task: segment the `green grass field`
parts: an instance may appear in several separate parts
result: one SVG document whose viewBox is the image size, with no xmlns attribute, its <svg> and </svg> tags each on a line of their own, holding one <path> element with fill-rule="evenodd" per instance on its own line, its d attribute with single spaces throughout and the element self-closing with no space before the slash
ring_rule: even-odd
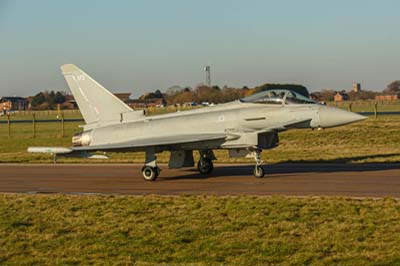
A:
<svg viewBox="0 0 400 266">
<path fill-rule="evenodd" d="M 280 146 L 275 149 L 263 152 L 262 158 L 268 163 L 298 162 L 400 162 L 400 116 L 381 116 L 376 119 L 372 117 L 364 121 L 346 126 L 322 130 L 290 130 L 280 134 Z M 65 123 L 65 137 L 61 137 L 61 123 L 36 123 L 36 138 L 32 138 L 32 124 L 11 124 L 11 135 L 9 139 L 7 124 L 0 124 L 0 163 L 9 163 L 28 162 L 35 163 L 52 161 L 52 157 L 48 155 L 27 154 L 26 149 L 30 146 L 70 146 L 72 135 L 80 131 L 79 122 Z M 144 162 L 144 153 L 109 153 L 110 159 L 105 161 L 91 160 L 89 162 L 116 162 L 121 163 Z M 219 163 L 253 162 L 253 159 L 229 159 L 226 151 L 216 151 L 217 158 Z M 59 162 L 88 162 L 82 159 L 60 158 Z M 167 162 L 169 153 L 165 152 L 158 156 L 160 162 Z"/>
<path fill-rule="evenodd" d="M 33 114 L 35 115 L 35 119 L 40 120 L 46 120 L 61 119 L 62 114 L 63 114 L 65 119 L 79 119 L 83 118 L 79 110 L 63 110 L 59 112 L 54 110 L 51 110 L 47 111 L 20 111 L 13 113 L 15 114 L 10 115 L 10 119 L 13 120 L 33 120 Z M 0 121 L 2 120 L 6 121 L 8 119 L 7 116 L 2 115 L 4 116 L 0 116 Z"/>
<path fill-rule="evenodd" d="M 351 104 L 351 110 L 354 112 L 371 112 L 373 113 L 375 109 L 375 103 L 377 103 L 377 109 L 378 113 L 381 112 L 400 112 L 400 101 L 393 101 L 377 102 L 373 100 L 366 100 L 362 101 L 357 101 L 351 102 L 353 101 L 335 102 L 330 102 L 326 103 L 330 106 L 333 106 L 341 108 L 347 110 L 349 110 Z"/>
<path fill-rule="evenodd" d="M 400 265 L 400 202 L 393 199 L 364 200 L 335 198 L 302 198 L 241 196 L 237 197 L 193 196 L 166 197 L 158 196 L 102 196 L 14 195 L 0 194 L 0 265 L 7 265 L 279 265 Z"/>
</svg>

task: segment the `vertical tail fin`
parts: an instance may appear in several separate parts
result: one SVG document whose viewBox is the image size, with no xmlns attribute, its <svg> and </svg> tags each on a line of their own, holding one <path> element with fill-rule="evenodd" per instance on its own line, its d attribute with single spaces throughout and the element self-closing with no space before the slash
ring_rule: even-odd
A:
<svg viewBox="0 0 400 266">
<path fill-rule="evenodd" d="M 62 72 L 71 91 L 76 101 L 86 123 L 87 124 L 92 124 L 105 121 L 109 121 L 119 119 L 121 113 L 125 113 L 133 110 L 109 91 L 76 66 L 72 64 L 61 65 Z"/>
</svg>

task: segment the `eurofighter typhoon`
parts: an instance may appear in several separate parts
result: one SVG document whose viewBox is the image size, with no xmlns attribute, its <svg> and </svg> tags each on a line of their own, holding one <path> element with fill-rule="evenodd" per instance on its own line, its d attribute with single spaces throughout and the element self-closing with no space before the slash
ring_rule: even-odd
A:
<svg viewBox="0 0 400 266">
<path fill-rule="evenodd" d="M 142 173 L 145 180 L 150 181 L 156 180 L 160 173 L 160 169 L 157 165 L 156 154 L 165 151 L 170 151 L 169 168 L 194 167 L 193 150 L 199 151 L 200 158 L 197 164 L 198 171 L 205 176 L 213 171 L 214 149 L 228 149 L 230 157 L 251 157 L 255 159 L 254 177 L 262 178 L 265 174 L 260 157 L 261 151 L 278 147 L 279 141 L 279 132 L 295 128 L 327 128 L 344 125 L 365 119 L 364 116 L 340 109 L 319 104 L 292 90 L 267 90 L 233 102 L 186 111 L 160 115 L 146 116 L 143 110 L 134 110 L 116 97 L 75 65 L 67 64 L 61 67 L 62 72 L 83 116 L 85 123 L 82 132 L 72 137 L 72 148 L 54 147 L 29 147 L 28 152 L 50 153 L 54 155 L 77 156 L 96 158 L 93 152 L 121 152 L 144 151 L 146 155 Z"/>
</svg>

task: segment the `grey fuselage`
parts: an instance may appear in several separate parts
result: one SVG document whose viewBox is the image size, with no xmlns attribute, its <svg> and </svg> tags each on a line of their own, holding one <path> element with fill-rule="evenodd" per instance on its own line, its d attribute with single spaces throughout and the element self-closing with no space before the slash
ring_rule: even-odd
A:
<svg viewBox="0 0 400 266">
<path fill-rule="evenodd" d="M 158 147 L 158 151 L 180 149 L 203 149 L 236 148 L 254 147 L 258 144 L 244 135 L 265 131 L 279 132 L 287 129 L 287 124 L 295 124 L 292 128 L 321 128 L 337 126 L 353 122 L 362 116 L 339 109 L 318 104 L 294 104 L 284 105 L 253 103 L 235 101 L 229 103 L 169 114 L 150 116 L 144 116 L 134 121 L 122 121 L 84 131 L 82 135 L 85 140 L 82 146 L 97 146 L 128 142 L 134 140 L 168 137 L 179 135 L 206 134 L 226 134 L 227 138 L 223 141 L 208 142 L 204 141 L 196 143 L 195 147 L 191 145 L 167 145 Z M 140 148 L 131 147 L 129 151 L 144 150 Z M 296 121 L 305 122 L 296 125 Z"/>
</svg>

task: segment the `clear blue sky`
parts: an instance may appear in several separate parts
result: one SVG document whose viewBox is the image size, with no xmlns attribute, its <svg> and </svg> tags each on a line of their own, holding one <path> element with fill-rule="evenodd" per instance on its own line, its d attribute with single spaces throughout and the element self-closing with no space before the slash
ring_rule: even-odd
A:
<svg viewBox="0 0 400 266">
<path fill-rule="evenodd" d="M 0 0 L 0 95 L 30 95 L 42 90 L 68 90 L 58 67 L 65 63 L 75 63 L 105 86 L 113 91 L 128 91 L 137 96 L 143 92 L 158 89 L 164 90 L 172 85 L 193 86 L 204 81 L 203 67 L 210 64 L 212 68 L 212 80 L 214 85 L 253 86 L 267 82 L 284 82 L 305 84 L 310 90 L 318 90 L 323 88 L 340 89 L 350 88 L 354 81 L 361 82 L 364 88 L 378 90 L 383 88 L 392 80 L 400 79 L 400 1 L 344 0 L 327 1 L 323 0 L 240 1 L 232 0 L 204 1 L 172 0 L 93 1 L 73 0 L 66 1 L 42 0 Z"/>
</svg>

